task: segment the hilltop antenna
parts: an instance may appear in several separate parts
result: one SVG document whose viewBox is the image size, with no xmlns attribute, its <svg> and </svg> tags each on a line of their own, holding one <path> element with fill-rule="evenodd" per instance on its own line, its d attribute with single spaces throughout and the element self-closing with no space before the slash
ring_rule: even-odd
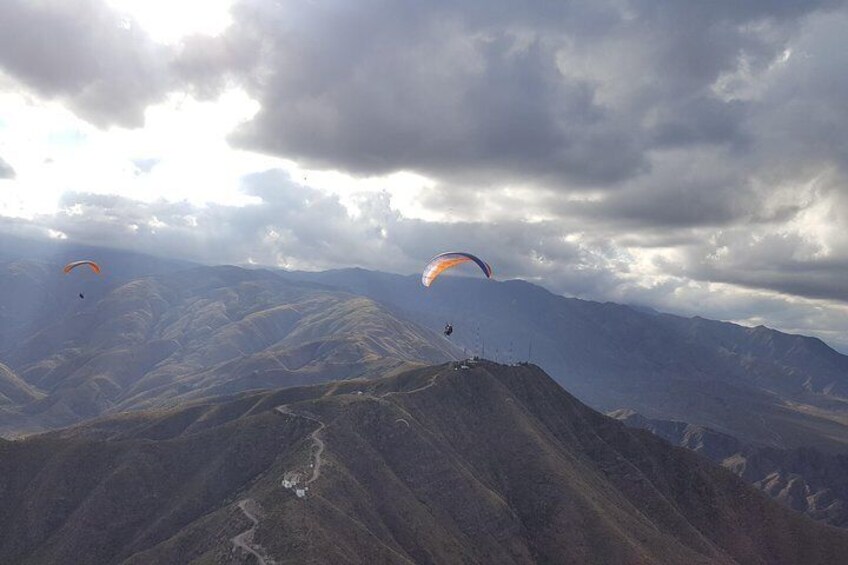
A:
<svg viewBox="0 0 848 565">
<path fill-rule="evenodd" d="M 532 338 L 529 343 L 528 352 L 527 363 L 529 364 L 531 363 L 532 355 Z"/>
</svg>

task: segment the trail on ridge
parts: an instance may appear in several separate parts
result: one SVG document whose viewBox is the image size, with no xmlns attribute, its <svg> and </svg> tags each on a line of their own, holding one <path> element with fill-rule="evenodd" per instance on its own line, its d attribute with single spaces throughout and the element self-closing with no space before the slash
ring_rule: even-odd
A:
<svg viewBox="0 0 848 565">
<path fill-rule="evenodd" d="M 292 411 L 288 406 L 283 405 L 275 407 L 276 411 L 281 414 L 304 418 L 319 424 L 318 428 L 311 433 L 309 437 L 312 439 L 317 449 L 313 449 L 313 453 L 314 459 L 312 467 L 312 475 L 304 484 L 308 485 L 315 481 L 320 475 L 320 470 L 322 462 L 322 456 L 325 449 L 325 442 L 319 436 L 320 432 L 326 428 L 326 424 L 319 419 L 314 417 Z"/>
<path fill-rule="evenodd" d="M 261 547 L 257 544 L 253 544 L 253 538 L 259 523 L 258 517 L 247 507 L 256 503 L 251 499 L 245 499 L 238 502 L 238 507 L 248 519 L 252 522 L 252 526 L 247 530 L 233 537 L 232 542 L 234 546 L 254 556 L 260 565 L 274 565 L 275 561 L 265 555 Z"/>
</svg>

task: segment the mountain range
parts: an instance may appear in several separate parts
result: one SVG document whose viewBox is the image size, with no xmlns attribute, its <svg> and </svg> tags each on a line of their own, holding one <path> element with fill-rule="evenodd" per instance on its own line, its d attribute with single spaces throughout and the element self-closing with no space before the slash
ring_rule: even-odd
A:
<svg viewBox="0 0 848 565">
<path fill-rule="evenodd" d="M 174 272 L 118 281 L 110 286 L 99 280 L 102 297 L 77 298 L 76 293 L 57 294 L 69 303 L 34 327 L 18 325 L 16 339 L 4 339 L 1 358 L 8 364 L 0 374 L 0 393 L 11 399 L 0 413 L 0 430 L 16 434 L 63 426 L 108 413 L 175 404 L 191 399 L 250 389 L 278 387 L 393 371 L 419 364 L 455 358 L 460 352 L 451 343 L 407 320 L 400 319 L 372 300 L 308 283 L 290 282 L 272 273 L 228 267 L 193 267 Z M 37 262 L 17 261 L 7 266 L 0 285 L 15 289 L 17 278 L 39 281 L 55 277 L 56 268 Z M 28 283 L 31 289 L 48 286 Z"/>
<path fill-rule="evenodd" d="M 618 410 L 609 414 L 632 428 L 646 429 L 676 445 L 688 448 L 718 463 L 793 510 L 803 512 L 812 518 L 839 527 L 848 527 L 848 454 L 832 454 L 805 447 L 786 449 L 765 446 L 746 444 L 731 436 L 700 426 L 680 422 L 648 419 L 630 410 Z"/>
<path fill-rule="evenodd" d="M 199 266 L 131 254 L 115 259 L 116 251 L 59 247 L 53 254 L 43 251 L 0 264 L 0 360 L 9 370 L 0 373 L 4 389 L 16 390 L 20 417 L 0 417 L 0 429 L 13 432 L 55 427 L 112 411 L 161 405 L 166 401 L 255 388 L 298 384 L 362 374 L 365 366 L 403 367 L 407 363 L 432 363 L 474 354 L 503 361 L 533 360 L 582 401 L 603 412 L 627 407 L 651 419 L 683 421 L 731 435 L 744 442 L 781 448 L 812 447 L 832 453 L 845 452 L 848 442 L 848 359 L 818 339 L 697 318 L 685 318 L 622 305 L 564 298 L 527 282 L 444 276 L 428 289 L 417 278 L 355 269 L 310 273 Z M 59 274 L 64 260 L 81 256 L 105 257 L 103 278 L 86 273 Z M 451 322 L 455 330 L 449 341 L 440 335 L 444 322 Z"/>
<path fill-rule="evenodd" d="M 391 378 L 412 368 L 479 355 L 510 363 L 533 361 L 580 401 L 650 431 L 675 445 L 686 447 L 722 466 L 790 508 L 835 526 L 848 526 L 846 474 L 848 451 L 848 358 L 817 339 L 698 318 L 685 318 L 629 306 L 565 298 L 527 282 L 444 276 L 426 290 L 417 278 L 355 269 L 311 273 L 205 266 L 115 251 L 64 245 L 28 248 L 28 255 L 3 248 L 0 280 L 0 435 L 12 438 L 74 425 L 70 430 L 38 437 L 114 441 L 103 429 L 131 422 L 181 421 L 208 404 L 216 415 L 226 395 L 343 380 Z M 66 260 L 93 256 L 104 265 L 103 277 L 86 272 L 61 275 Z M 244 502 L 241 515 L 259 516 L 255 502 Z M 449 340 L 440 333 L 447 321 L 456 329 Z"/>
<path fill-rule="evenodd" d="M 818 524 L 775 503 L 725 469 L 641 430 L 633 430 L 584 406 L 535 366 L 509 366 L 483 362 L 424 367 L 377 379 L 359 379 L 191 402 L 175 409 L 127 413 L 12 442 L 0 441 L 0 562 L 25 564 L 44 563 L 441 563 L 836 563 L 848 553 L 848 532 Z"/>
<path fill-rule="evenodd" d="M 687 318 L 611 303 L 601 303 L 559 296 L 524 281 L 493 281 L 477 278 L 443 277 L 424 290 L 417 276 L 402 276 L 356 269 L 310 273 L 283 273 L 284 277 L 329 285 L 378 300 L 400 314 L 437 331 L 447 320 L 454 324 L 453 342 L 467 351 L 505 361 L 532 360 L 551 374 L 554 379 L 588 405 L 605 412 L 627 407 L 649 418 L 681 421 L 706 426 L 748 442 L 783 448 L 812 447 L 835 453 L 848 450 L 848 358 L 816 338 L 783 333 L 761 326 L 751 328 L 697 317 Z"/>
</svg>

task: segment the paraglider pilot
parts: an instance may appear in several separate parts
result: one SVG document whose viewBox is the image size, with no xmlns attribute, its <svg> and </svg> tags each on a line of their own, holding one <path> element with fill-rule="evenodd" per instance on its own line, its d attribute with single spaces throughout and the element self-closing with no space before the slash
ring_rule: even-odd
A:
<svg viewBox="0 0 848 565">
<path fill-rule="evenodd" d="M 445 326 L 443 333 L 447 336 L 450 336 L 453 332 L 453 328 L 451 324 L 447 323 Z"/>
</svg>

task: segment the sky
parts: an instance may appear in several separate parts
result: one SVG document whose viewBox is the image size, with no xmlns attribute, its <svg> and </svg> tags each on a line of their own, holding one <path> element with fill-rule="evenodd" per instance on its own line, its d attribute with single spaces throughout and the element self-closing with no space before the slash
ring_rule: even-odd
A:
<svg viewBox="0 0 848 565">
<path fill-rule="evenodd" d="M 495 0 L 297 0 L 6 0 L 0 3 L 0 235 L 64 239 L 204 262 L 311 270 L 354 266 L 403 273 L 418 272 L 430 257 L 445 250 L 468 250 L 492 263 L 496 278 L 522 278 L 568 296 L 623 303 L 818 336 L 848 352 L 848 163 L 848 6 L 845 1 L 785 0 L 762 1 L 607 0 L 502 2 Z"/>
</svg>

